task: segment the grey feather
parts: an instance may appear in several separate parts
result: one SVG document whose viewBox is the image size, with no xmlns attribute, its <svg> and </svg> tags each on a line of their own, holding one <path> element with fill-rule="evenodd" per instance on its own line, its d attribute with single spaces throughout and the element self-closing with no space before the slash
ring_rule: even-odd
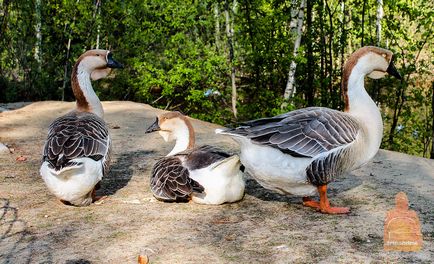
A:
<svg viewBox="0 0 434 264">
<path fill-rule="evenodd" d="M 59 170 L 65 167 L 74 165 L 71 160 L 76 158 L 87 157 L 97 160 L 103 160 L 103 172 L 105 176 L 108 173 L 110 160 L 111 141 L 110 140 L 107 127 L 104 121 L 93 113 L 81 112 L 73 112 L 58 118 L 49 126 L 48 138 L 44 146 L 43 157 L 43 161 L 48 161 L 53 169 Z"/>
</svg>

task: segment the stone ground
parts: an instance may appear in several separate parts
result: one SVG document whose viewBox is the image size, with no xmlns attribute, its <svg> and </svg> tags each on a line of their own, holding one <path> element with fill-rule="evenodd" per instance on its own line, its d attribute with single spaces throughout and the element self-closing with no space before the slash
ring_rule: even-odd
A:
<svg viewBox="0 0 434 264">
<path fill-rule="evenodd" d="M 246 195 L 243 200 L 237 203 L 218 206 L 207 206 L 190 203 L 180 204 L 161 203 L 152 198 L 149 187 L 150 171 L 156 159 L 168 153 L 172 146 L 162 141 L 158 134 L 144 134 L 145 129 L 161 111 L 144 104 L 129 102 L 104 102 L 105 118 L 109 125 L 114 145 L 111 172 L 103 181 L 99 194 L 109 196 L 104 203 L 83 208 L 77 208 L 60 204 L 55 197 L 48 192 L 39 174 L 42 147 L 46 136 L 48 125 L 57 117 L 73 109 L 75 103 L 55 102 L 36 102 L 17 109 L 0 113 L 0 141 L 12 149 L 13 153 L 0 154 L 0 263 L 135 263 L 139 254 L 148 255 L 151 263 L 432 263 L 434 256 L 434 161 L 404 154 L 381 150 L 368 165 L 331 184 L 330 198 L 333 204 L 352 207 L 351 214 L 342 216 L 324 215 L 302 206 L 300 198 L 279 195 L 264 189 L 247 175 Z M 420 253 L 384 252 L 383 247 L 383 228 L 386 212 L 394 207 L 394 197 L 398 191 L 404 191 L 408 196 L 411 208 L 418 213 L 422 226 L 424 245 Z M 216 125 L 194 120 L 198 144 L 215 144 L 232 151 L 237 151 L 237 146 L 231 139 L 213 134 Z M 9 107 L 2 105 L 3 110 L 21 106 Z"/>
</svg>

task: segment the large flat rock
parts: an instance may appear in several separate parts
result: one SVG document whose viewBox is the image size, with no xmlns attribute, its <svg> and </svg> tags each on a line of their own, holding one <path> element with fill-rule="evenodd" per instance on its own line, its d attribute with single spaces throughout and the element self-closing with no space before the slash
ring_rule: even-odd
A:
<svg viewBox="0 0 434 264">
<path fill-rule="evenodd" d="M 73 109 L 75 103 L 55 102 L 37 102 L 15 110 L 0 113 L 0 140 L 15 150 L 13 154 L 0 155 L 0 263 L 135 263 L 139 254 L 148 255 L 152 263 L 362 263 L 372 262 L 383 263 L 431 263 L 434 255 L 434 161 L 389 151 L 380 150 L 372 162 L 331 184 L 330 199 L 334 205 L 351 206 L 352 212 L 348 215 L 340 216 L 324 215 L 302 206 L 300 198 L 279 195 L 264 189 L 248 177 L 245 199 L 239 203 L 217 206 L 207 206 L 190 203 L 182 204 L 156 202 L 152 197 L 149 187 L 150 170 L 157 159 L 170 151 L 172 144 L 166 143 L 156 134 L 144 134 L 145 129 L 161 111 L 144 104 L 129 102 L 104 102 L 105 118 L 109 125 L 114 147 L 111 172 L 103 181 L 99 194 L 110 196 L 103 204 L 80 208 L 65 206 L 48 192 L 39 174 L 42 147 L 46 136 L 48 125 L 57 117 Z M 424 246 L 419 253 L 383 252 L 383 228 L 386 212 L 394 207 L 394 197 L 398 191 L 404 191 L 408 196 L 411 208 L 418 213 L 422 227 Z M 213 133 L 217 125 L 194 120 L 198 144 L 213 144 L 237 152 L 237 145 L 230 139 Z M 26 161 L 16 161 L 22 155 Z"/>
</svg>

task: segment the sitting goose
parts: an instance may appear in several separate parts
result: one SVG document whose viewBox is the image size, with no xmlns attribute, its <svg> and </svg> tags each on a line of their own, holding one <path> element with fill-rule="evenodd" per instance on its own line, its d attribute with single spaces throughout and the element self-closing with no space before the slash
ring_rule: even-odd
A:
<svg viewBox="0 0 434 264">
<path fill-rule="evenodd" d="M 103 108 L 91 85 L 91 81 L 106 77 L 110 72 L 112 68 L 122 68 L 123 66 L 112 58 L 112 52 L 105 50 L 89 50 L 80 56 L 72 70 L 71 81 L 73 92 L 76 99 L 76 109 L 56 119 L 49 127 L 48 137 L 43 150 L 43 161 L 40 169 L 40 173 L 49 190 L 64 203 L 79 206 L 88 206 L 95 198 L 95 191 L 104 175 L 108 172 L 110 157 L 111 141 L 106 124 L 103 119 Z"/>
<path fill-rule="evenodd" d="M 241 150 L 240 158 L 249 173 L 264 187 L 282 194 L 288 194 L 303 196 L 303 204 L 329 214 L 341 214 L 349 212 L 349 208 L 331 207 L 327 198 L 327 185 L 340 175 L 360 167 L 372 159 L 377 152 L 381 143 L 383 128 L 382 119 L 379 110 L 364 88 L 364 75 L 374 78 L 379 78 L 384 76 L 386 72 L 401 79 L 392 62 L 392 51 L 370 46 L 359 49 L 350 56 L 344 68 L 342 86 L 345 108 L 344 112 L 321 107 L 311 107 L 293 111 L 273 117 L 249 121 L 234 129 L 216 130 L 216 133 L 229 135 L 240 144 Z M 314 195 L 318 190 L 320 201 L 311 200 L 308 196 Z"/>
<path fill-rule="evenodd" d="M 215 147 L 206 145 L 195 148 L 195 137 L 194 130 L 190 121 L 185 116 L 178 112 L 168 112 L 158 116 L 155 122 L 146 130 L 146 134 L 157 130 L 166 142 L 175 140 L 176 144 L 170 153 L 165 157 L 160 159 L 153 167 L 151 178 L 151 189 L 155 197 L 159 200 L 169 202 L 178 202 L 187 201 L 191 198 L 194 202 L 202 204 L 222 204 L 226 202 L 235 202 L 243 198 L 245 185 L 240 167 L 239 157 L 236 155 L 230 155 L 223 151 Z"/>
</svg>

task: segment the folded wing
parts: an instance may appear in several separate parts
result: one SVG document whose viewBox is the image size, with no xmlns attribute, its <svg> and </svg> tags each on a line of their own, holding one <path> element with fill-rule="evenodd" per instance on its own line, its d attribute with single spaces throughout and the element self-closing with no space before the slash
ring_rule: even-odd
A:
<svg viewBox="0 0 434 264">
<path fill-rule="evenodd" d="M 73 113 L 58 118 L 50 125 L 47 142 L 44 147 L 43 157 L 43 161 L 48 161 L 50 168 L 57 170 L 76 164 L 73 159 L 85 157 L 93 159 L 96 161 L 102 160 L 103 164 L 103 171 L 105 175 L 108 171 L 110 157 L 110 139 L 105 122 L 97 116 L 91 113 Z"/>
</svg>

